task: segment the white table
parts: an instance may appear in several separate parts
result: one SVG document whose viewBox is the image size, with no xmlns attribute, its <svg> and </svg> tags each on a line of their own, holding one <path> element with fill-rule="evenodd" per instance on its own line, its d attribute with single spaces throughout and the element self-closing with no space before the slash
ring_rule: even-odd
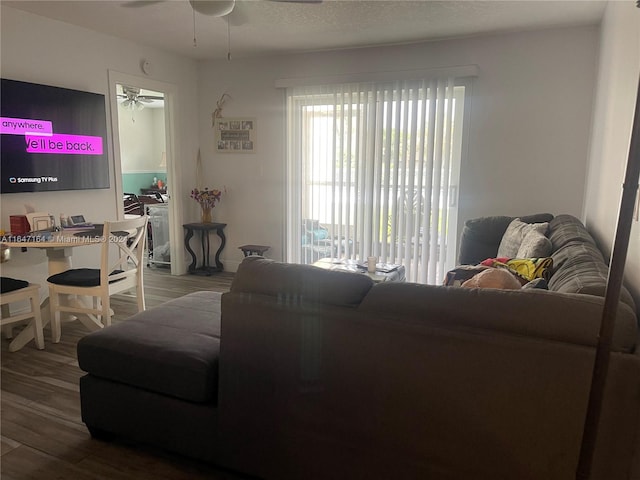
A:
<svg viewBox="0 0 640 480">
<path fill-rule="evenodd" d="M 53 232 L 50 239 L 19 241 L 5 241 L 8 239 L 14 240 L 14 237 L 3 237 L 2 242 L 3 244 L 13 248 L 33 248 L 44 249 L 47 257 L 48 271 L 49 276 L 62 272 L 71 268 L 71 261 L 72 249 L 76 247 L 95 245 L 103 241 L 102 237 L 89 237 L 75 236 L 78 230 L 64 230 L 60 232 Z M 23 347 L 34 338 L 34 329 L 31 321 L 11 342 L 10 347 L 13 351 L 17 351 Z M 48 297 L 41 303 L 42 318 L 43 326 L 46 326 L 50 321 L 50 317 Z M 17 237 L 18 239 L 29 238 L 25 235 Z M 12 256 L 16 254 L 12 251 Z"/>
</svg>

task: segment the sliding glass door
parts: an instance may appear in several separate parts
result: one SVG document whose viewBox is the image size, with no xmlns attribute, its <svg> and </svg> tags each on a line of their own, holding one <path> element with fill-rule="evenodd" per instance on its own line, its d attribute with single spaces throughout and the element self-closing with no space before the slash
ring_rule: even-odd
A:
<svg viewBox="0 0 640 480">
<path fill-rule="evenodd" d="M 404 264 L 408 280 L 426 283 L 441 283 L 445 271 L 455 264 L 456 221 L 465 87 L 456 84 L 453 78 L 383 83 L 365 83 L 291 88 L 287 90 L 288 132 L 287 261 L 311 264 L 321 258 L 328 257 L 360 261 L 369 256 L 378 256 L 381 262 Z"/>
</svg>

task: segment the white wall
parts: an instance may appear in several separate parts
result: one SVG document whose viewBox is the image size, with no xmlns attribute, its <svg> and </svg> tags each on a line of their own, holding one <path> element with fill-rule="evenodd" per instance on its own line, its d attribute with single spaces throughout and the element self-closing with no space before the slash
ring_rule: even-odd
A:
<svg viewBox="0 0 640 480">
<path fill-rule="evenodd" d="M 166 153 L 165 136 L 165 115 L 164 108 L 149 109 L 152 117 L 152 126 L 154 133 L 154 137 L 153 142 L 150 146 L 152 151 L 151 154 L 151 165 L 155 165 L 156 172 L 164 169 L 159 167 L 162 161 L 163 152 Z M 164 170 L 166 170 L 165 166 Z"/>
<path fill-rule="evenodd" d="M 226 269 L 233 269 L 243 257 L 236 247 L 248 242 L 273 246 L 266 256 L 283 259 L 285 139 L 284 93 L 274 87 L 275 79 L 320 76 L 348 73 L 403 70 L 477 64 L 481 72 L 473 87 L 468 153 L 461 175 L 460 221 L 479 216 L 500 214 L 515 215 L 546 211 L 578 215 L 582 213 L 592 105 L 597 66 L 598 28 L 594 26 L 459 39 L 410 45 L 337 51 L 275 57 L 201 63 L 199 75 L 200 108 L 199 123 L 205 177 L 213 188 L 226 185 L 228 192 L 213 214 L 218 220 L 228 223 L 226 230 L 229 248 L 222 254 Z M 211 115 L 219 98 L 225 91 L 231 96 L 224 106 L 223 117 L 248 116 L 257 118 L 258 145 L 256 154 L 218 154 L 213 149 Z"/>
<path fill-rule="evenodd" d="M 611 253 L 618 215 L 626 166 L 637 91 L 640 74 L 640 9 L 635 7 L 635 2 L 608 2 L 602 26 L 601 46 L 592 139 L 590 152 L 588 178 L 585 202 L 585 222 L 607 255 Z M 636 220 L 632 227 L 625 273 L 627 283 L 640 306 L 640 225 Z"/>
<path fill-rule="evenodd" d="M 120 105 L 118 106 L 119 114 L 118 119 L 120 138 L 122 173 L 133 173 L 156 172 L 161 170 L 159 166 L 165 146 L 164 108 L 148 108 L 132 111 Z"/>
<path fill-rule="evenodd" d="M 153 79 L 176 85 L 177 123 L 177 159 L 185 163 L 184 174 L 180 180 L 184 190 L 194 183 L 193 166 L 198 146 L 198 132 L 193 129 L 194 120 L 197 116 L 197 67 L 194 61 L 74 26 L 16 10 L 1 4 L 1 71 L 2 77 L 105 94 L 108 98 L 108 71 L 113 70 L 131 75 L 142 76 L 139 65 L 142 58 L 150 60 L 154 67 Z M 12 194 L 1 195 L 0 225 L 8 231 L 9 215 L 24 213 L 24 204 L 28 203 L 57 216 L 61 213 L 83 213 L 89 220 L 98 221 L 117 218 L 117 206 L 113 162 L 112 125 L 108 120 L 109 132 L 108 151 L 111 164 L 111 188 L 106 190 Z M 3 270 L 7 272 L 25 262 L 41 264 L 42 277 L 46 276 L 46 263 L 43 251 L 31 250 L 24 254 L 17 252 L 11 262 L 3 265 Z M 77 248 L 73 256 L 74 266 L 95 266 L 99 264 L 94 247 Z M 107 100 L 107 115 L 110 120 L 110 104 Z M 185 220 L 194 221 L 195 217 L 185 216 Z"/>
</svg>

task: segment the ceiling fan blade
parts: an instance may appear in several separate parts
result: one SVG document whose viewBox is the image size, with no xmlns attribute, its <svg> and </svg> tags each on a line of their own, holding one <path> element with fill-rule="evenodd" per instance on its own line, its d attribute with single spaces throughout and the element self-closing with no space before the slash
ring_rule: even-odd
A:
<svg viewBox="0 0 640 480">
<path fill-rule="evenodd" d="M 139 95 L 137 98 L 142 101 L 146 101 L 150 102 L 156 100 L 164 100 L 164 98 L 163 96 L 143 95 Z"/>
<path fill-rule="evenodd" d="M 312 4 L 318 4 L 323 2 L 323 0 L 268 0 L 273 2 L 288 3 L 302 3 L 307 4 L 305 3 Z"/>
<path fill-rule="evenodd" d="M 137 100 L 138 102 L 145 103 L 153 103 L 154 100 L 143 97 L 138 97 Z"/>
<path fill-rule="evenodd" d="M 144 7 L 155 4 L 164 2 L 167 0 L 131 0 L 133 1 L 128 1 L 123 3 L 121 6 L 127 8 L 139 8 Z"/>
</svg>

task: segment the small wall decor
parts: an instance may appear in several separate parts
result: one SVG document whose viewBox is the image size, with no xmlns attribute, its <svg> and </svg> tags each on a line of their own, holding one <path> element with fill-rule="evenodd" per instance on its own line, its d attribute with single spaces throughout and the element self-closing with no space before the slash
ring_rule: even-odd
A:
<svg viewBox="0 0 640 480">
<path fill-rule="evenodd" d="M 226 153 L 254 153 L 256 149 L 257 129 L 255 118 L 215 118 L 214 127 L 215 143 L 217 152 Z"/>
<path fill-rule="evenodd" d="M 216 125 L 215 124 L 215 120 L 222 117 L 222 112 L 226 97 L 227 98 L 231 98 L 231 96 L 225 92 L 216 103 L 216 108 L 212 114 L 212 126 Z"/>
</svg>

